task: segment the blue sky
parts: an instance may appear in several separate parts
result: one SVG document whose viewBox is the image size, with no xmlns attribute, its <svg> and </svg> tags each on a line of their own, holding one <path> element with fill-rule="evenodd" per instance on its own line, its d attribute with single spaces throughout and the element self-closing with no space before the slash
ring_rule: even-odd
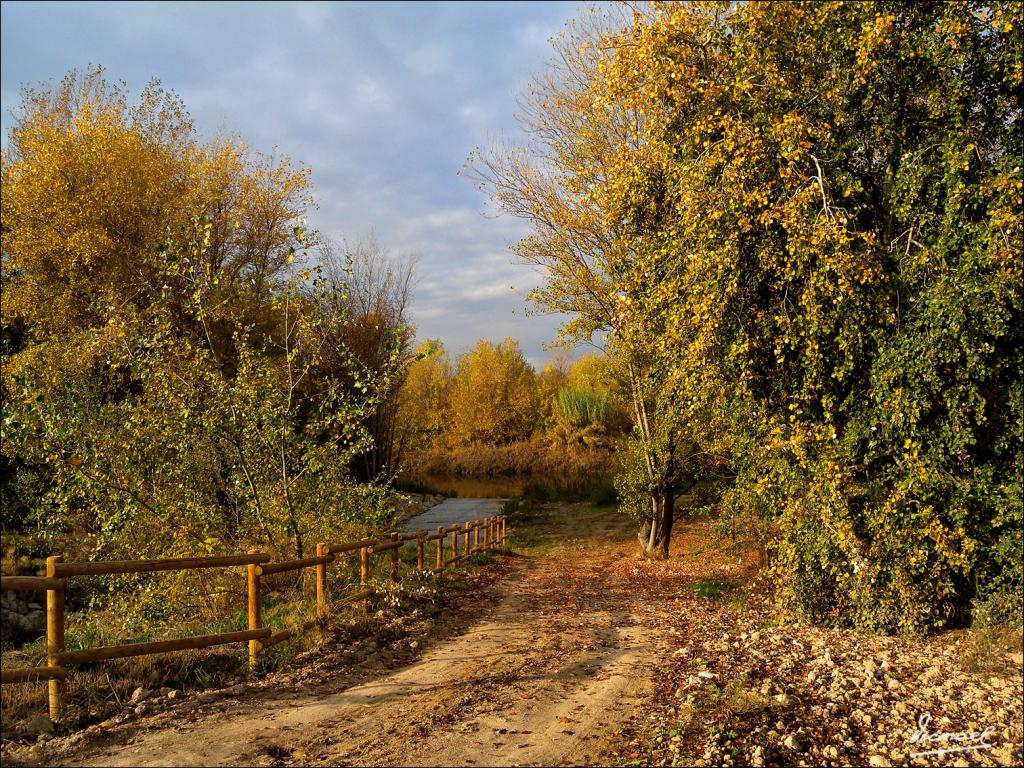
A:
<svg viewBox="0 0 1024 768">
<path fill-rule="evenodd" d="M 453 352 L 461 352 L 477 338 L 519 338 L 527 357 L 537 366 L 548 356 L 541 345 L 553 339 L 558 317 L 526 315 L 523 294 L 541 279 L 531 268 L 516 263 L 507 247 L 527 232 L 522 221 L 487 215 L 488 203 L 458 171 L 473 148 L 501 139 L 517 139 L 515 98 L 550 55 L 548 40 L 582 9 L 579 3 L 48 3 L 2 2 L 2 125 L 5 144 L 21 85 L 58 80 L 71 69 L 98 63 L 107 68 L 108 79 L 126 81 L 134 94 L 153 76 L 182 97 L 202 134 L 237 133 L 258 150 L 283 152 L 311 167 L 319 209 L 310 213 L 310 224 L 331 238 L 353 238 L 372 232 L 392 254 L 418 254 L 418 279 L 410 313 L 421 337 L 440 337 Z"/>
</svg>

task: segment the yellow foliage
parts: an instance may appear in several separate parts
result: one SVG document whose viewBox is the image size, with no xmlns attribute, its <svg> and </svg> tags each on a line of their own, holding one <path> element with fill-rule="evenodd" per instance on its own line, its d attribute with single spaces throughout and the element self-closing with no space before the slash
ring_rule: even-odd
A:
<svg viewBox="0 0 1024 768">
<path fill-rule="evenodd" d="M 23 113 L 12 130 L 2 169 L 2 243 L 7 279 L 0 306 L 5 324 L 21 323 L 39 340 L 103 322 L 111 307 L 143 302 L 160 283 L 163 264 L 158 251 L 162 241 L 183 231 L 196 215 L 210 220 L 202 256 L 212 282 L 224 286 L 269 280 L 288 264 L 293 229 L 310 203 L 308 170 L 294 167 L 286 157 L 277 162 L 252 155 L 238 139 L 201 144 L 181 100 L 154 81 L 145 87 L 135 105 L 129 105 L 124 85 L 109 86 L 99 67 L 80 75 L 72 71 L 57 87 L 23 91 Z"/>
</svg>

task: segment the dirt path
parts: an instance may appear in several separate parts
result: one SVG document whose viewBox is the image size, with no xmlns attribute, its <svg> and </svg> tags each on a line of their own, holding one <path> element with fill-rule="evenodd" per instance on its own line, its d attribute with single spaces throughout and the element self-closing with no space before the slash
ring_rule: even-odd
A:
<svg viewBox="0 0 1024 768">
<path fill-rule="evenodd" d="M 426 649 L 415 663 L 385 672 L 355 685 L 333 680 L 298 696 L 292 691 L 269 691 L 201 708 L 181 707 L 135 722 L 133 730 L 111 736 L 63 764 L 80 765 L 214 765 L 251 764 L 466 765 L 543 765 L 601 763 L 605 745 L 601 737 L 631 718 L 637 698 L 652 688 L 641 660 L 648 638 L 631 613 L 633 596 L 624 580 L 609 567 L 612 554 L 585 561 L 561 550 L 535 558 L 511 558 L 493 566 L 505 571 L 492 587 L 497 599 L 465 631 Z"/>
<path fill-rule="evenodd" d="M 5 763 L 83 765 L 556 765 L 560 764 L 693 765 L 1020 765 L 1023 760 L 1020 639 L 1009 658 L 992 632 L 952 632 L 926 638 L 881 637 L 848 630 L 775 623 L 767 593 L 756 580 L 756 556 L 715 539 L 713 518 L 692 517 L 677 525 L 671 561 L 639 559 L 629 521 L 611 509 L 553 504 L 518 514 L 519 547 L 530 556 L 498 556 L 491 564 L 461 573 L 455 607 L 411 618 L 415 637 L 394 635 L 382 622 L 373 642 L 328 637 L 283 670 L 256 680 L 233 698 L 201 693 L 106 728 L 102 723 L 70 736 L 3 752 Z M 926 713 L 936 733 L 987 732 L 984 750 L 921 756 L 912 737 Z M 373 646 L 371 656 L 352 655 L 354 646 Z"/>
</svg>

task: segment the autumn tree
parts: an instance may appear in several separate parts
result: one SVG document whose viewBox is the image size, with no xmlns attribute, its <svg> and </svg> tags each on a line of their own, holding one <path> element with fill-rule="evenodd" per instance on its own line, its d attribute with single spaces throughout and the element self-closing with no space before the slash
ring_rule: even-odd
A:
<svg viewBox="0 0 1024 768">
<path fill-rule="evenodd" d="M 1021 3 L 901 4 L 706 3 L 638 5 L 623 16 L 596 10 L 597 26 L 577 27 L 557 43 L 558 58 L 526 98 L 527 147 L 483 158 L 480 177 L 503 209 L 532 221 L 534 233 L 519 245 L 523 257 L 544 267 L 550 279 L 536 297 L 546 309 L 575 313 L 577 331 L 608 327 L 611 349 L 630 380 L 637 433 L 635 470 L 623 477 L 628 491 L 651 494 L 651 541 L 666 540 L 671 514 L 657 514 L 658 488 L 667 503 L 682 462 L 724 470 L 722 509 L 738 531 L 752 532 L 767 546 L 780 602 L 790 613 L 871 628 L 913 631 L 976 617 L 1019 616 L 1021 583 L 1021 308 Z"/>
<path fill-rule="evenodd" d="M 254 284 L 253 297 L 266 296 L 264 288 L 287 268 L 294 248 L 294 229 L 310 204 L 308 170 L 294 167 L 286 158 L 275 160 L 252 154 L 238 138 L 201 144 L 181 100 L 154 81 L 144 88 L 136 103 L 130 105 L 125 85 L 109 85 L 100 67 L 81 74 L 72 71 L 58 86 L 23 89 L 21 111 L 3 156 L 2 213 L 3 290 L 0 298 L 5 336 L 16 346 L 24 339 L 64 338 L 105 322 L 110 309 L 131 302 L 141 306 L 154 297 L 151 289 L 162 267 L 156 251 L 169 232 L 181 232 L 199 212 L 211 222 L 206 249 L 207 269 L 222 291 Z"/>
<path fill-rule="evenodd" d="M 3 159 L 2 262 L 3 357 L 2 362 L 4 496 L 25 471 L 37 477 L 30 521 L 81 556 L 150 556 L 235 550 L 254 544 L 302 556 L 309 534 L 325 535 L 348 521 L 364 524 L 387 515 L 381 486 L 354 482 L 348 468 L 371 444 L 365 426 L 393 386 L 387 374 L 369 368 L 343 343 L 365 319 L 331 303 L 335 287 L 307 257 L 314 240 L 302 224 L 309 198 L 307 170 L 250 154 L 238 140 L 200 143 L 178 98 L 152 83 L 131 106 L 124 86 L 110 87 L 98 71 L 69 76 L 56 88 L 25 91 L 23 107 Z"/>
<path fill-rule="evenodd" d="M 374 480 L 392 475 L 397 472 L 407 432 L 399 420 L 401 383 L 415 357 L 412 350 L 414 330 L 407 314 L 413 283 L 415 260 L 412 256 L 392 257 L 373 235 L 350 243 L 322 243 L 318 258 L 328 290 L 326 310 L 345 318 L 343 333 L 334 343 L 342 352 L 337 361 L 343 366 L 348 365 L 348 354 L 354 355 L 368 377 L 375 377 L 387 385 L 387 393 L 369 419 L 366 426 L 372 439 L 372 447 L 357 458 L 354 469 L 364 480 Z"/>
<path fill-rule="evenodd" d="M 615 34 L 633 23 L 625 6 L 596 6 L 553 41 L 555 56 L 532 82 L 521 103 L 520 122 L 527 139 L 524 145 L 493 148 L 470 158 L 471 175 L 502 211 L 530 222 L 533 231 L 515 247 L 523 262 L 539 267 L 546 281 L 528 297 L 542 311 L 567 315 L 560 335 L 573 342 L 605 340 L 622 367 L 633 427 L 631 438 L 640 462 L 628 488 L 640 496 L 628 508 L 640 519 L 642 547 L 652 554 L 668 555 L 678 466 L 671 461 L 675 445 L 682 440 L 675 434 L 684 423 L 674 417 L 674 398 L 663 386 L 672 363 L 653 342 L 659 329 L 631 323 L 624 313 L 624 281 L 642 243 L 620 212 L 622 162 L 648 143 L 648 125 L 643 103 L 611 96 L 605 68 L 613 55 Z"/>
<path fill-rule="evenodd" d="M 437 339 L 427 339 L 414 349 L 414 359 L 403 379 L 399 393 L 398 418 L 401 431 L 399 441 L 411 451 L 426 448 L 441 447 L 444 443 L 444 436 L 450 422 L 452 380 L 454 375 L 452 364 L 442 343 Z"/>
<path fill-rule="evenodd" d="M 536 424 L 537 410 L 535 372 L 523 356 L 518 344 L 514 339 L 506 339 L 496 344 L 486 340 L 479 340 L 474 347 L 458 358 L 450 389 L 450 423 L 445 435 L 451 445 L 467 445 L 477 443 L 501 444 L 529 438 Z"/>
<path fill-rule="evenodd" d="M 603 98 L 642 114 L 646 139 L 623 150 L 607 181 L 609 209 L 638 245 L 622 274 L 622 326 L 670 364 L 665 377 L 690 438 L 708 454 L 723 457 L 735 475 L 722 497 L 723 511 L 767 544 L 781 604 L 792 614 L 876 629 L 914 631 L 966 620 L 973 600 L 977 617 L 1019 616 L 1021 582 L 1021 284 L 1021 4 L 967 3 L 953 5 L 698 3 L 644 7 L 627 28 L 601 39 Z"/>
<path fill-rule="evenodd" d="M 347 370 L 325 375 L 325 361 L 339 353 L 328 341 L 341 333 L 341 316 L 323 312 L 314 294 L 323 286 L 310 267 L 275 285 L 268 301 L 271 331 L 268 335 L 242 317 L 235 317 L 209 276 L 204 243 L 210 224 L 204 223 L 187 239 L 166 244 L 162 287 L 144 311 L 130 303 L 112 312 L 106 325 L 81 339 L 74 351 L 58 344 L 32 345 L 5 361 L 4 382 L 10 397 L 3 424 L 5 453 L 45 468 L 50 476 L 42 525 L 54 535 L 70 529 L 83 533 L 75 546 L 110 556 L 229 551 L 256 544 L 302 557 L 309 533 L 327 534 L 335 525 L 366 511 L 367 489 L 358 487 L 347 473 L 350 462 L 372 444 L 363 424 L 386 389 L 385 383 L 368 377 L 352 354 L 346 355 Z M 183 314 L 205 332 L 183 339 L 177 327 Z M 209 328 L 230 329 L 228 345 L 215 342 Z M 353 379 L 367 394 L 353 396 Z"/>
</svg>

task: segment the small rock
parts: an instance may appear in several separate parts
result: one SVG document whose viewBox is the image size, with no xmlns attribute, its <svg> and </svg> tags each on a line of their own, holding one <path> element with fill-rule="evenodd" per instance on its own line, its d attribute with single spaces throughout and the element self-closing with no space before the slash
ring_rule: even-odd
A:
<svg viewBox="0 0 1024 768">
<path fill-rule="evenodd" d="M 169 700 L 177 700 L 181 695 L 181 691 L 171 689 L 167 694 L 166 697 Z"/>
<path fill-rule="evenodd" d="M 150 692 L 146 689 L 142 687 L 137 687 L 133 692 L 130 698 L 130 703 L 134 704 L 142 701 L 149 696 Z"/>
<path fill-rule="evenodd" d="M 751 765 L 756 768 L 760 768 L 765 765 L 764 748 L 759 745 L 754 747 L 753 751 L 751 752 L 750 761 Z"/>
<path fill-rule="evenodd" d="M 871 755 L 868 761 L 870 766 L 878 768 L 884 768 L 890 766 L 890 762 L 886 757 L 879 755 Z"/>
<path fill-rule="evenodd" d="M 700 671 L 697 676 L 704 679 L 712 679 L 717 678 L 717 674 L 707 671 Z"/>
<path fill-rule="evenodd" d="M 791 706 L 793 699 L 785 693 L 781 693 L 772 697 L 773 699 L 779 706 L 786 707 Z"/>
<path fill-rule="evenodd" d="M 838 748 L 833 745 L 827 745 L 823 750 L 823 755 L 828 759 L 834 760 L 838 758 L 839 754 Z"/>
<path fill-rule="evenodd" d="M 141 703 L 134 708 L 134 712 L 136 716 L 141 716 L 146 714 L 149 710 L 149 705 L 145 703 Z"/>
<path fill-rule="evenodd" d="M 799 740 L 795 734 L 789 734 L 783 741 L 783 745 L 787 748 L 795 751 L 799 750 L 801 745 Z"/>
</svg>

